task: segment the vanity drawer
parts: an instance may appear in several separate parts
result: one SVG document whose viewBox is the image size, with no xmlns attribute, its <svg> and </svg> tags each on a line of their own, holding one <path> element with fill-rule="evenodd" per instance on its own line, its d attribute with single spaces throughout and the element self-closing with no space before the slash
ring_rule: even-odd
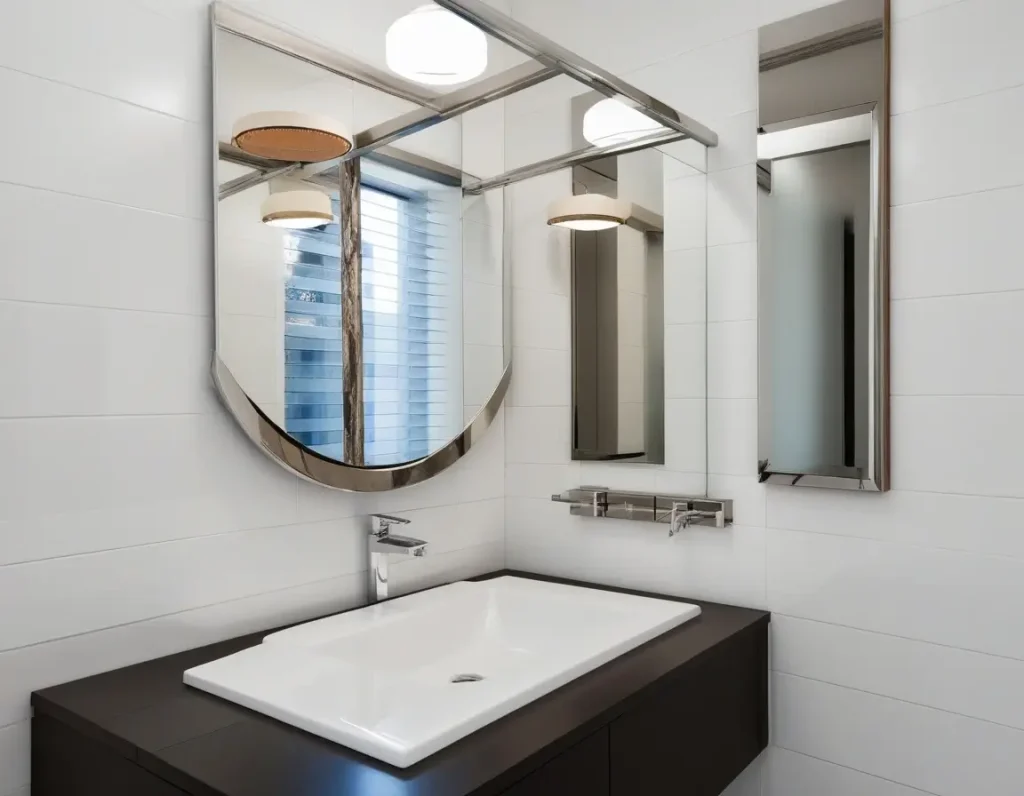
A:
<svg viewBox="0 0 1024 796">
<path fill-rule="evenodd" d="M 511 788 L 503 792 L 503 796 L 565 796 L 572 793 L 581 796 L 609 796 L 609 729 L 605 727 L 589 736 L 517 783 Z"/>
<path fill-rule="evenodd" d="M 655 694 L 610 723 L 610 791 L 613 796 L 627 796 L 640 793 L 671 793 L 680 796 L 719 796 L 742 770 L 768 745 L 767 705 L 767 625 L 737 637 L 706 654 L 692 668 L 657 690 Z"/>
</svg>

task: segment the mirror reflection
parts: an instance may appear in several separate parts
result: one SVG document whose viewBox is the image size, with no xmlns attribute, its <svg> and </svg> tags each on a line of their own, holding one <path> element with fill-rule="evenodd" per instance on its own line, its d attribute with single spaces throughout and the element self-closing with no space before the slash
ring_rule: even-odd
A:
<svg viewBox="0 0 1024 796">
<path fill-rule="evenodd" d="M 560 222 L 574 224 L 572 236 L 573 458 L 578 460 L 664 463 L 664 442 L 663 187 L 662 152 L 652 149 L 580 164 L 573 169 L 573 199 L 584 200 L 578 220 Z M 615 200 L 606 208 L 588 199 Z"/>
<path fill-rule="evenodd" d="M 501 124 L 487 134 L 487 120 L 471 114 L 403 138 L 399 144 L 338 164 L 353 133 L 392 119 L 417 107 L 413 103 L 229 32 L 216 31 L 216 131 L 219 148 L 216 274 L 217 352 L 237 382 L 264 415 L 296 441 L 321 456 L 353 465 L 383 467 L 422 459 L 457 436 L 496 389 L 507 360 L 502 238 L 504 223 L 503 191 L 463 197 L 462 184 L 476 176 L 463 173 L 463 124 L 473 130 L 475 167 L 502 171 Z M 272 179 L 244 188 L 245 179 L 259 169 L 276 169 Z M 242 186 L 225 197 L 224 186 Z"/>
<path fill-rule="evenodd" d="M 762 480 L 858 488 L 884 488 L 884 414 L 885 192 L 885 4 L 880 0 L 847 0 L 760 29 L 760 90 L 758 135 L 760 459 Z"/>
</svg>

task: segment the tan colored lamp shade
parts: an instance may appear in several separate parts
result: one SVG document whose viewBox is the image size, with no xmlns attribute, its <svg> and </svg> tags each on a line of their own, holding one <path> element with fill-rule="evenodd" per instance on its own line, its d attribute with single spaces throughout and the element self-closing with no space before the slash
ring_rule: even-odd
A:
<svg viewBox="0 0 1024 796">
<path fill-rule="evenodd" d="M 232 134 L 232 143 L 244 151 L 269 159 L 305 163 L 320 162 L 342 156 L 352 149 L 351 136 L 339 122 L 329 117 L 290 111 L 265 111 L 244 116 L 236 122 Z"/>
<path fill-rule="evenodd" d="M 626 223 L 631 211 L 629 204 L 601 194 L 582 194 L 568 197 L 552 203 L 548 210 L 548 224 L 567 228 L 578 231 L 594 231 L 612 228 Z"/>
<path fill-rule="evenodd" d="M 294 190 L 272 193 L 262 202 L 260 210 L 263 223 L 276 227 L 290 229 L 307 229 L 333 222 L 334 217 L 330 198 L 326 194 L 316 190 Z"/>
</svg>

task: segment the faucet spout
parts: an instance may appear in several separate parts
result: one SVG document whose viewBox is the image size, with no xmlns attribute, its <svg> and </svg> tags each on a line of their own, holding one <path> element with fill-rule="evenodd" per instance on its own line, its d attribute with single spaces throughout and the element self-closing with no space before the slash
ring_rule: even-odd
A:
<svg viewBox="0 0 1024 796">
<path fill-rule="evenodd" d="M 370 581 L 369 585 L 368 602 L 372 603 L 388 599 L 388 561 L 390 556 L 400 556 L 423 557 L 428 543 L 424 540 L 390 533 L 391 526 L 398 524 L 406 525 L 411 522 L 407 519 L 388 515 L 376 514 L 371 516 L 371 529 L 368 537 L 369 567 Z"/>
</svg>

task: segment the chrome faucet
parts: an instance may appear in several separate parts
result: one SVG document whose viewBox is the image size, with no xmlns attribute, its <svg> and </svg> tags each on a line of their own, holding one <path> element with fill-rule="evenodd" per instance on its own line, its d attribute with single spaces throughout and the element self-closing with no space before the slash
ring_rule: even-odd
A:
<svg viewBox="0 0 1024 796">
<path fill-rule="evenodd" d="M 425 553 L 427 542 L 419 539 L 391 534 L 391 526 L 396 525 L 408 525 L 410 520 L 399 517 L 375 513 L 371 517 L 371 528 L 368 539 L 368 545 L 370 560 L 368 602 L 373 603 L 388 599 L 388 556 L 397 555 L 420 557 Z"/>
<path fill-rule="evenodd" d="M 714 527 L 725 528 L 725 511 L 721 509 L 710 511 L 691 508 L 695 501 L 685 500 L 673 502 L 669 522 L 669 537 L 671 538 L 682 530 L 688 528 L 692 521 L 701 520 L 714 520 Z"/>
</svg>

